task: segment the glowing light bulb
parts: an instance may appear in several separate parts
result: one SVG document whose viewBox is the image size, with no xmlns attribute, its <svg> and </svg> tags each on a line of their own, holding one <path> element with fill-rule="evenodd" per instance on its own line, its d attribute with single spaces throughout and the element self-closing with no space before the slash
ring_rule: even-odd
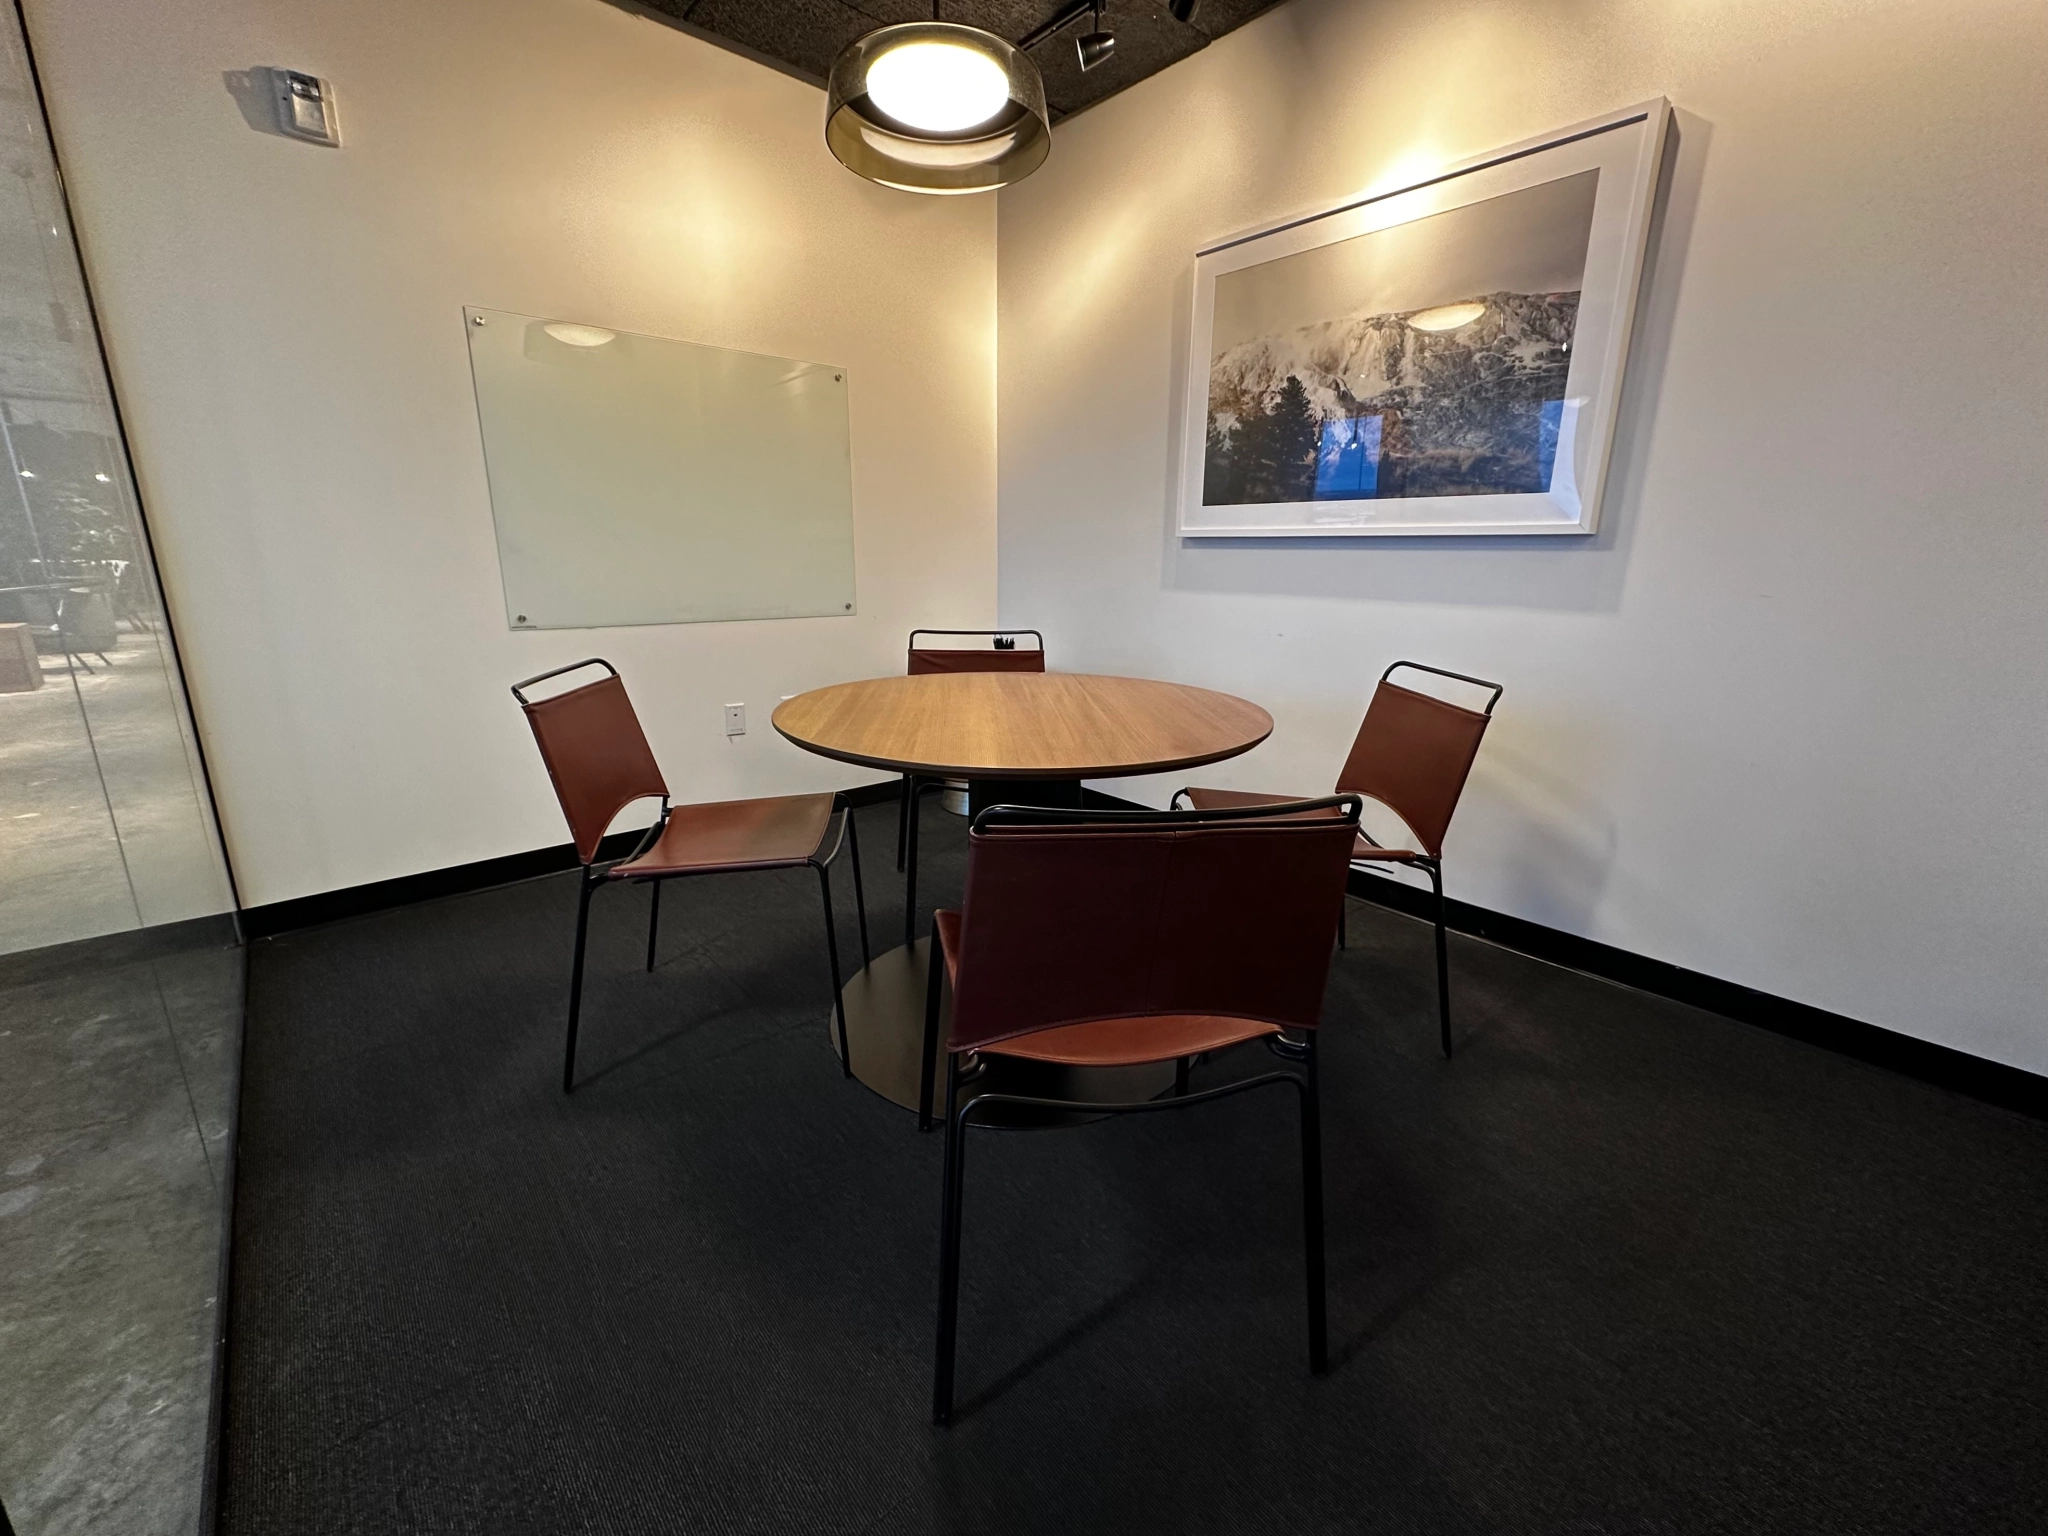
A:
<svg viewBox="0 0 2048 1536">
<path fill-rule="evenodd" d="M 867 94 L 882 111 L 903 124 L 925 132 L 958 132 L 993 118 L 1009 99 L 1008 77 L 1003 67 L 987 54 L 952 42 L 914 41 L 885 52 L 867 67 Z"/>
<path fill-rule="evenodd" d="M 1458 329 L 1478 319 L 1486 310 L 1484 303 L 1467 302 L 1427 309 L 1409 317 L 1407 322 L 1411 327 L 1427 332 L 1444 332 Z"/>
<path fill-rule="evenodd" d="M 599 327 L 563 322 L 546 323 L 543 328 L 548 335 L 568 345 L 586 348 L 602 346 L 615 339 L 616 332 Z"/>
</svg>

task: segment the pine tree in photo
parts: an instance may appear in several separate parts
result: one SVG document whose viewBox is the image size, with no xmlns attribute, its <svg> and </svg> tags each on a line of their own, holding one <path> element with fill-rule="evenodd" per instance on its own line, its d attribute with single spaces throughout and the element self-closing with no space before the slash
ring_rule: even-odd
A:
<svg viewBox="0 0 2048 1536">
<path fill-rule="evenodd" d="M 1299 377 L 1290 375 L 1281 389 L 1270 416 L 1268 431 L 1278 501 L 1307 501 L 1314 497 L 1316 458 L 1321 422 Z"/>
</svg>

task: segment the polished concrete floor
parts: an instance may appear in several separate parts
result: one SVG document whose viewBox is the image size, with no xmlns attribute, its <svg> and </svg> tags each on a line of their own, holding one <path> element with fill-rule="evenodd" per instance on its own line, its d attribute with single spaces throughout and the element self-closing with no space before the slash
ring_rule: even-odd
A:
<svg viewBox="0 0 2048 1536">
<path fill-rule="evenodd" d="M 238 949 L 208 949 L 113 965 L 22 955 L 0 962 L 0 1393 L 0 1496 L 20 1536 L 190 1536 L 200 1530 L 208 1450 L 225 1190 L 239 1044 L 243 967 Z"/>
<path fill-rule="evenodd" d="M 156 634 L 125 628 L 107 658 L 85 657 L 91 672 L 69 669 L 63 656 L 42 656 L 43 687 L 0 697 L 0 953 L 7 953 L 223 912 L 232 905 Z"/>
</svg>

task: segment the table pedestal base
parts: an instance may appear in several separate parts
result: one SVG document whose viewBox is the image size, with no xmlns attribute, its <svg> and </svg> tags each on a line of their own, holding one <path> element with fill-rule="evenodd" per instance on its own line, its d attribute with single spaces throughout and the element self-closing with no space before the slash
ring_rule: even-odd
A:
<svg viewBox="0 0 2048 1536">
<path fill-rule="evenodd" d="M 850 1064 L 854 1077 L 885 1098 L 913 1112 L 917 1109 L 931 937 L 882 954 L 847 981 L 842 994 L 846 1012 Z M 1155 1097 L 1173 1087 L 1173 1062 L 1133 1067 L 1079 1069 L 987 1054 L 971 1082 L 974 1093 L 999 1092 L 1088 1103 L 1130 1103 Z M 975 1124 L 1042 1127 L 1101 1118 L 1085 1113 L 1059 1114 L 1010 1106 L 991 1106 L 976 1113 Z M 932 1116 L 943 1118 L 945 1074 L 942 1055 L 934 1072 Z M 950 996 L 942 1000 L 939 1035 L 942 1043 L 950 1015 Z M 828 1041 L 837 1050 L 837 1019 L 827 1019 Z"/>
</svg>

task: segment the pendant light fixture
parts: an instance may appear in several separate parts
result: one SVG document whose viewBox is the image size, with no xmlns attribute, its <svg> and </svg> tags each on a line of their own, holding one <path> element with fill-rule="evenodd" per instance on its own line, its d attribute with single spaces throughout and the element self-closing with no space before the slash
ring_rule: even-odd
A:
<svg viewBox="0 0 2048 1536">
<path fill-rule="evenodd" d="M 933 20 L 884 26 L 855 40 L 834 60 L 828 80 L 826 139 L 833 154 L 853 172 L 883 185 L 914 192 L 956 194 L 993 190 L 1021 179 L 1042 164 L 1050 148 L 1050 124 L 1039 70 L 1019 47 L 982 29 L 940 20 L 935 2 Z"/>
</svg>

